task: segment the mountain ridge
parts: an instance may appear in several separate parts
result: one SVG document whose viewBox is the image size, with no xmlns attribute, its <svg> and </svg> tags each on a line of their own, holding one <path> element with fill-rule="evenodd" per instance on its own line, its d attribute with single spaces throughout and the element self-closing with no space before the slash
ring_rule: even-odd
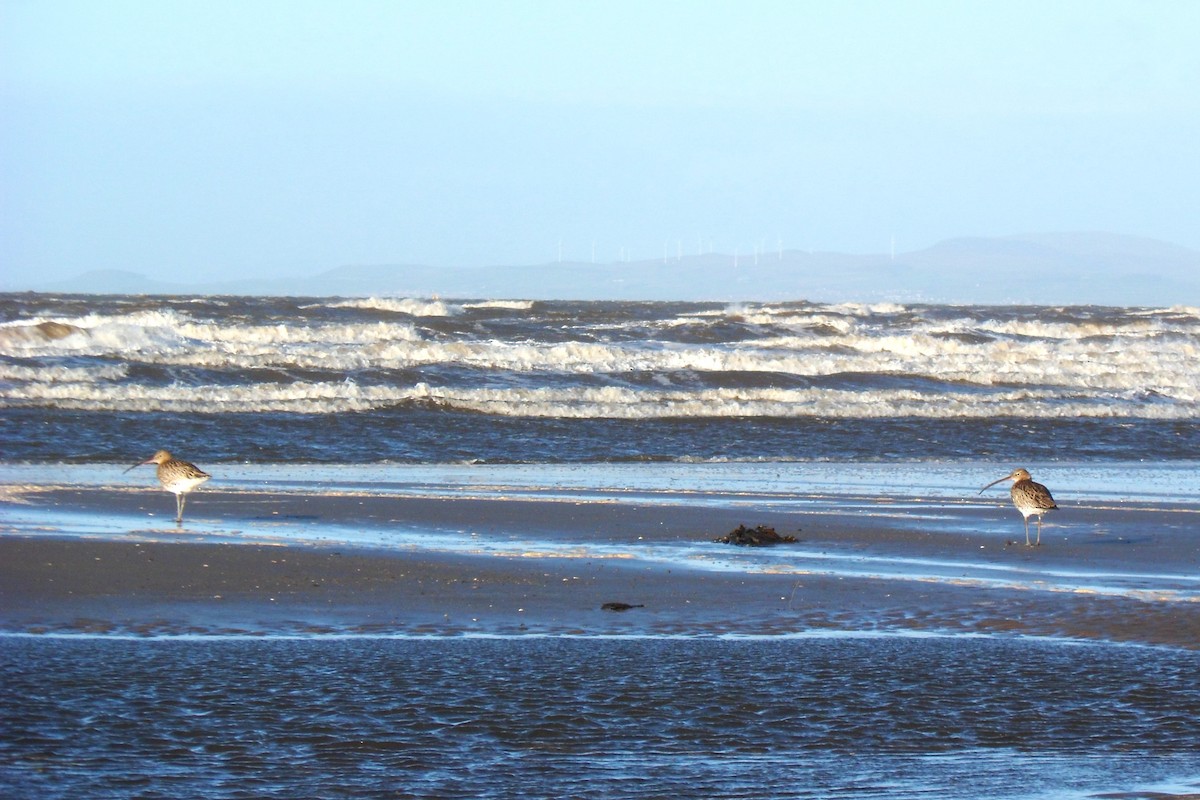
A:
<svg viewBox="0 0 1200 800">
<path fill-rule="evenodd" d="M 191 285 L 160 281 L 126 270 L 91 271 L 69 280 L 30 289 L 60 293 L 339 296 L 398 296 L 546 300 L 815 301 L 876 301 L 1056 305 L 1200 305 L 1200 252 L 1159 240 L 1099 232 L 1067 232 L 985 237 L 954 237 L 920 250 L 895 254 L 859 254 L 786 250 L 748 256 L 717 253 L 627 262 L 589 263 L 575 261 L 480 267 L 436 267 L 418 264 L 343 265 L 306 277 L 212 281 Z"/>
</svg>

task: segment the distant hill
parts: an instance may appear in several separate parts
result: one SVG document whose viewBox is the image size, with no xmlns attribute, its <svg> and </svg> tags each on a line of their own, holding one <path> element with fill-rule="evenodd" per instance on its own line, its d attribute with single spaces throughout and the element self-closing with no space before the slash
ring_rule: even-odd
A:
<svg viewBox="0 0 1200 800">
<path fill-rule="evenodd" d="M 194 292 L 188 285 L 155 280 L 139 273 L 123 270 L 96 270 L 84 273 L 68 281 L 48 284 L 45 288 L 50 291 L 89 294 L 176 294 Z"/>
<path fill-rule="evenodd" d="M 191 285 L 161 283 L 130 272 L 89 272 L 68 282 L 29 288 L 42 291 L 137 294 L 226 294 L 329 296 L 406 296 L 464 298 L 752 301 L 774 300 L 934 302 L 1002 304 L 1200 305 L 1200 252 L 1155 240 L 1104 233 L 1063 233 L 950 239 L 923 250 L 904 253 L 858 255 L 790 250 L 754 256 L 715 254 L 658 260 L 596 264 L 568 262 L 521 266 L 465 267 L 434 267 L 419 265 L 342 266 L 313 276 L 274 281 L 258 279 Z"/>
<path fill-rule="evenodd" d="M 1113 305 L 1157 305 L 1196 304 L 1200 297 L 1200 253 L 1151 239 L 1095 233 L 1074 233 L 946 240 L 926 250 L 904 255 L 903 262 L 910 267 L 914 284 L 939 285 L 952 296 L 992 294 L 1001 302 L 1064 304 L 1077 301 Z"/>
</svg>

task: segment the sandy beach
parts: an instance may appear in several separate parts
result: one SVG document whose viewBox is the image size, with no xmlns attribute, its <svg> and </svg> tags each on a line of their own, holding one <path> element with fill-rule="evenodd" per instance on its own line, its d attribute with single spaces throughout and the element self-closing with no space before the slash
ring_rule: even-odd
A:
<svg viewBox="0 0 1200 800">
<path fill-rule="evenodd" d="M 840 631 L 1047 636 L 1200 648 L 1200 527 L 1196 504 L 1175 501 L 1098 499 L 1067 504 L 1048 519 L 1041 547 L 1025 547 L 1021 521 L 1002 491 L 992 496 L 932 499 L 851 490 L 784 495 L 768 487 L 760 491 L 645 491 L 481 488 L 465 468 L 440 485 L 396 494 L 322 480 L 287 482 L 287 488 L 235 481 L 193 494 L 183 526 L 172 522 L 173 498 L 145 483 L 74 485 L 21 482 L 25 475 L 8 473 L 0 516 L 0 631 L 11 634 L 236 635 L 584 635 L 775 636 Z M 797 540 L 767 548 L 747 548 L 713 541 L 740 525 L 770 527 Z M 611 602 L 633 606 L 621 612 L 603 608 Z"/>
<path fill-rule="evenodd" d="M 810 464 L 672 465 L 207 465 L 214 478 L 189 499 L 183 524 L 149 470 L 125 474 L 121 465 L 0 465 L 0 657 L 9 686 L 3 711 L 15 732 L 0 761 L 0 788 L 6 796 L 164 796 L 659 797 L 666 791 L 705 797 L 1198 797 L 1196 667 L 1200 649 L 1200 516 L 1193 465 L 1059 465 L 1034 471 L 1053 487 L 1060 509 L 1048 518 L 1040 547 L 1026 547 L 1021 520 L 1004 491 L 978 494 L 996 470 L 988 464 Z M 716 542 L 740 526 L 769 528 L 789 540 L 767 548 Z"/>
</svg>

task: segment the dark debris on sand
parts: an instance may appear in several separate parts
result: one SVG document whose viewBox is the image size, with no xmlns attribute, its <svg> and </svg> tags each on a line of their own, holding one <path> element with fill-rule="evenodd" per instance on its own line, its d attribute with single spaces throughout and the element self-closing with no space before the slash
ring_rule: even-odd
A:
<svg viewBox="0 0 1200 800">
<path fill-rule="evenodd" d="M 632 604 L 621 602 L 607 602 L 601 605 L 601 610 L 621 612 L 637 608 L 643 608 L 644 604 Z"/>
<path fill-rule="evenodd" d="M 772 527 L 760 525 L 750 529 L 744 525 L 740 525 L 726 536 L 715 539 L 714 542 L 747 546 L 767 546 L 784 543 L 794 543 L 798 540 L 792 535 L 781 535 Z"/>
</svg>

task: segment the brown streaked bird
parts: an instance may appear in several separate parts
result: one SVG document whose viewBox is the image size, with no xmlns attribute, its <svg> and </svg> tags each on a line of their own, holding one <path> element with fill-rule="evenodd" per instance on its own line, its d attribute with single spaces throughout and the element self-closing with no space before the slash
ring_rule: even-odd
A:
<svg viewBox="0 0 1200 800">
<path fill-rule="evenodd" d="M 164 490 L 176 494 L 177 510 L 176 522 L 181 524 L 187 494 L 212 477 L 191 463 L 174 458 L 169 451 L 160 450 L 148 459 L 132 466 L 124 471 L 127 472 L 139 466 L 152 463 L 157 464 L 157 477 Z"/>
<path fill-rule="evenodd" d="M 1042 522 L 1042 514 L 1058 508 L 1049 490 L 1043 485 L 1033 481 L 1029 472 L 1023 468 L 1017 468 L 1009 475 L 996 480 L 981 489 L 980 493 L 993 486 L 1006 480 L 1014 481 L 1010 491 L 1014 505 L 1023 516 L 1025 524 L 1026 545 L 1031 546 L 1029 539 L 1028 518 L 1037 515 L 1038 532 L 1036 545 L 1040 545 Z"/>
</svg>

